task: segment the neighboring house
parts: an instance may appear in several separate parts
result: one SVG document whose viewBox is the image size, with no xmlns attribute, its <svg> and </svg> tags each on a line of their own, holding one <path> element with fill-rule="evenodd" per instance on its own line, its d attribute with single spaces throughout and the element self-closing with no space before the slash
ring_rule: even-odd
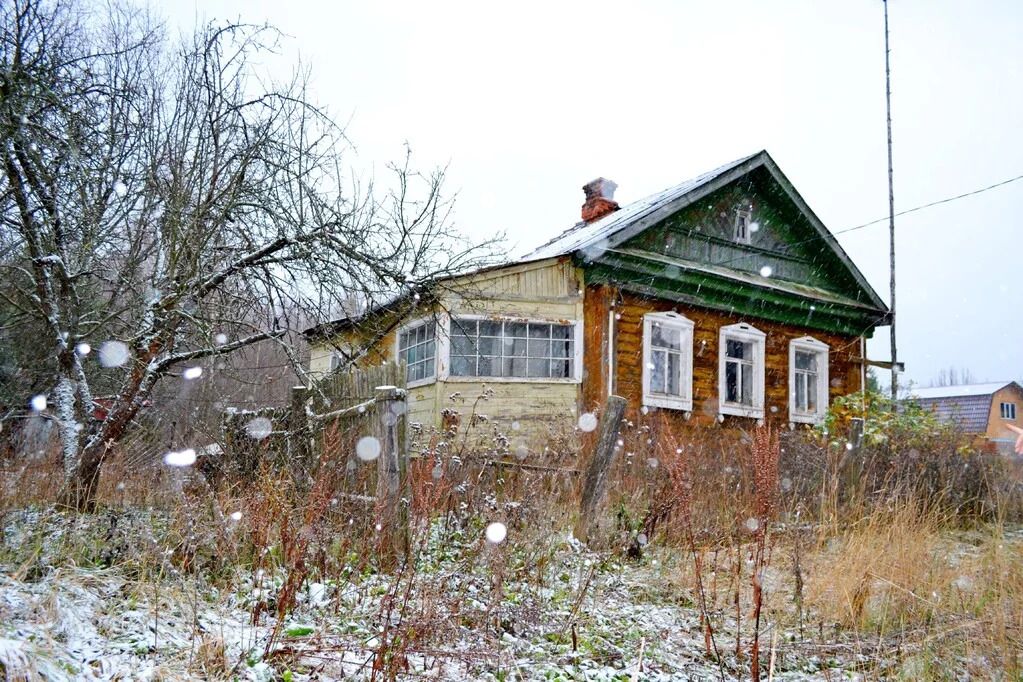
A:
<svg viewBox="0 0 1023 682">
<path fill-rule="evenodd" d="M 653 411 L 695 423 L 749 424 L 764 419 L 791 426 L 819 421 L 833 398 L 859 390 L 863 384 L 865 339 L 888 320 L 888 309 L 766 152 L 757 153 L 622 208 L 613 199 L 614 183 L 601 178 L 586 185 L 581 222 L 517 262 L 446 279 L 429 289 L 352 318 L 321 325 L 305 332 L 312 346 L 310 370 L 322 374 L 354 357 L 361 365 L 397 358 L 407 364 L 411 420 L 439 426 L 450 395 L 458 391 L 471 402 L 484 383 L 494 395 L 478 408 L 492 418 L 522 427 L 599 410 L 610 393 L 628 399 L 631 419 L 643 419 Z"/>
<path fill-rule="evenodd" d="M 923 409 L 933 411 L 940 419 L 956 422 L 965 433 L 981 437 L 993 444 L 999 452 L 1011 454 L 1017 436 L 1005 426 L 1009 424 L 1023 428 L 1023 388 L 1017 382 L 1001 382 L 955 386 L 912 389 L 907 399 L 916 402 Z"/>
</svg>

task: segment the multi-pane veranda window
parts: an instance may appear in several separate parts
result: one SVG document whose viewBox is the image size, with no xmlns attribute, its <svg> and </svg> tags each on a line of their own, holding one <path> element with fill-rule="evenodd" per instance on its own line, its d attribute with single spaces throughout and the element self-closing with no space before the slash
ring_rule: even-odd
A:
<svg viewBox="0 0 1023 682">
<path fill-rule="evenodd" d="M 409 383 L 433 378 L 435 374 L 436 342 L 436 327 L 435 322 L 431 320 L 401 330 L 398 335 L 398 358 L 406 363 L 406 379 Z"/>
<path fill-rule="evenodd" d="M 794 353 L 793 367 L 794 395 L 794 405 L 795 411 L 814 415 L 818 409 L 818 384 L 819 378 L 817 360 L 817 353 L 797 350 Z"/>
<path fill-rule="evenodd" d="M 753 407 L 754 403 L 754 392 L 755 386 L 754 373 L 755 365 L 754 346 L 753 342 L 734 339 L 726 339 L 725 384 L 725 402 Z"/>
<path fill-rule="evenodd" d="M 450 345 L 450 372 L 452 376 L 504 377 L 514 378 L 574 378 L 574 327 L 570 325 L 540 322 L 452 319 Z"/>
</svg>

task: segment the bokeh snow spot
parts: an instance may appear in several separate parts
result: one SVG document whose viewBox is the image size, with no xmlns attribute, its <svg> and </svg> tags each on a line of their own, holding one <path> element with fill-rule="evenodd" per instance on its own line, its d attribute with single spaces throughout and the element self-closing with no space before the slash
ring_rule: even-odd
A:
<svg viewBox="0 0 1023 682">
<path fill-rule="evenodd" d="M 762 277 L 769 277 L 773 274 L 773 270 L 770 266 L 766 265 L 761 267 L 759 272 Z"/>
<path fill-rule="evenodd" d="M 356 454 L 362 461 L 372 461 L 379 457 L 381 450 L 381 445 L 379 440 L 372 436 L 365 436 L 358 441 L 356 445 Z"/>
<path fill-rule="evenodd" d="M 507 535 L 507 528 L 502 522 L 493 522 L 487 526 L 485 534 L 488 541 L 494 544 L 498 544 L 504 541 Z"/>
<path fill-rule="evenodd" d="M 105 341 L 100 347 L 98 351 L 100 363 L 105 367 L 118 367 L 123 365 L 127 362 L 129 355 L 129 350 L 128 345 L 120 341 Z"/>
<path fill-rule="evenodd" d="M 180 451 L 172 451 L 167 453 L 163 459 L 164 463 L 169 466 L 180 467 L 185 467 L 193 465 L 196 460 L 196 451 L 190 447 Z"/>
<path fill-rule="evenodd" d="M 242 512 L 238 511 L 236 511 L 229 515 L 231 520 L 236 522 L 241 520 L 242 516 Z"/>
<path fill-rule="evenodd" d="M 578 428 L 584 432 L 592 432 L 597 428 L 598 420 L 595 414 L 588 412 L 581 415 L 578 420 Z"/>
<path fill-rule="evenodd" d="M 255 417 L 246 424 L 245 430 L 249 437 L 258 440 L 262 440 L 270 436 L 273 430 L 272 422 L 267 417 Z"/>
<path fill-rule="evenodd" d="M 113 187 L 114 192 L 116 193 L 118 197 L 123 197 L 127 195 L 128 190 L 127 186 L 122 181 L 116 181 Z"/>
<path fill-rule="evenodd" d="M 76 347 L 76 352 L 81 356 L 87 356 L 91 351 L 91 345 L 85 342 L 80 342 Z"/>
<path fill-rule="evenodd" d="M 750 532 L 756 532 L 758 529 L 760 524 L 758 519 L 754 518 L 750 518 L 746 520 L 745 524 L 747 528 Z"/>
<path fill-rule="evenodd" d="M 187 380 L 190 380 L 198 378 L 202 375 L 203 371 L 202 367 L 189 367 L 185 369 L 182 373 L 182 377 Z"/>
<path fill-rule="evenodd" d="M 228 338 L 226 334 L 222 333 L 215 334 L 215 343 L 218 345 L 223 345 L 227 343 Z"/>
<path fill-rule="evenodd" d="M 48 405 L 46 396 L 40 394 L 33 397 L 30 402 L 31 408 L 35 411 L 40 412 L 46 410 Z"/>
</svg>

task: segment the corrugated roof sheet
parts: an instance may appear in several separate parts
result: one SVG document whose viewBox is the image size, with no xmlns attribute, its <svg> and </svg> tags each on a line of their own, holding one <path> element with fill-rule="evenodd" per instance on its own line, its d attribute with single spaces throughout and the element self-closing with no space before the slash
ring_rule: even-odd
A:
<svg viewBox="0 0 1023 682">
<path fill-rule="evenodd" d="M 609 237 L 622 228 L 674 201 L 695 189 L 762 153 L 762 151 L 736 160 L 670 188 L 631 203 L 591 223 L 579 223 L 525 256 L 525 261 L 568 254 Z"/>
<path fill-rule="evenodd" d="M 933 398 L 915 397 L 914 399 L 923 409 L 933 411 L 940 420 L 957 422 L 966 433 L 986 433 L 990 413 L 992 396 L 988 394 L 984 394 L 953 397 L 937 397 Z"/>
<path fill-rule="evenodd" d="M 1000 381 L 966 385 L 923 388 L 915 388 L 910 391 L 910 397 L 916 397 L 928 399 L 937 398 L 950 398 L 980 396 L 989 396 L 1012 383 L 1011 381 Z"/>
</svg>

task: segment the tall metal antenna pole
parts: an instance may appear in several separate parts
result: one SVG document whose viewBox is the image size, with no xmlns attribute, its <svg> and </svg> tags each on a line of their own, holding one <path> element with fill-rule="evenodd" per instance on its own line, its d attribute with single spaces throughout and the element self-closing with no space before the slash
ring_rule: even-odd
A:
<svg viewBox="0 0 1023 682">
<path fill-rule="evenodd" d="M 896 327 L 895 229 L 895 222 L 893 178 L 892 143 L 890 68 L 889 57 L 890 52 L 887 5 L 887 0 L 883 0 L 885 31 L 885 46 L 887 129 L 888 174 L 889 204 L 890 260 L 890 337 L 892 366 L 891 371 L 891 397 L 894 408 L 898 395 L 898 373 L 897 364 Z"/>
</svg>

